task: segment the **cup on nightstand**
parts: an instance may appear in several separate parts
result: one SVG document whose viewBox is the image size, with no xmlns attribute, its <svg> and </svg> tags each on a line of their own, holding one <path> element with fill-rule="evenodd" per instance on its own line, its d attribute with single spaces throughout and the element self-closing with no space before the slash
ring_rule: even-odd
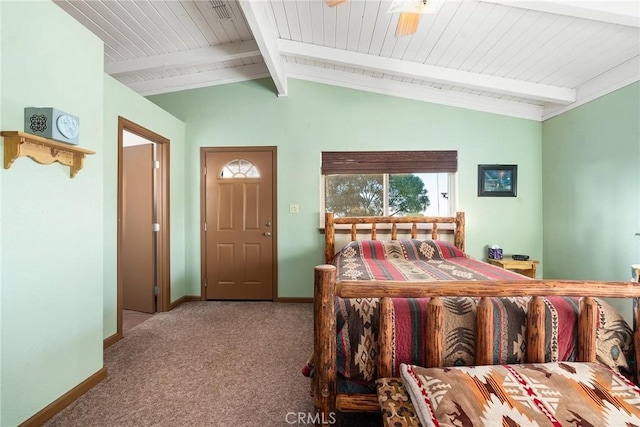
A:
<svg viewBox="0 0 640 427">
<path fill-rule="evenodd" d="M 488 248 L 488 258 L 491 259 L 499 260 L 503 259 L 503 249 L 495 245 L 493 245 Z"/>
</svg>

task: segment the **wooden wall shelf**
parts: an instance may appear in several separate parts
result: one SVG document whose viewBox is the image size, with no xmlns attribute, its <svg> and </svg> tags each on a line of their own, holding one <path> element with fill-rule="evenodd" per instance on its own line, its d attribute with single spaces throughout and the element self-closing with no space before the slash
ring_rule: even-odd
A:
<svg viewBox="0 0 640 427">
<path fill-rule="evenodd" d="M 72 145 L 54 141 L 50 139 L 17 131 L 1 131 L 0 136 L 4 137 L 4 168 L 8 170 L 16 158 L 26 156 L 41 164 L 49 164 L 57 162 L 70 167 L 70 177 L 73 178 L 82 169 L 85 156 L 96 153 L 93 151 Z"/>
</svg>

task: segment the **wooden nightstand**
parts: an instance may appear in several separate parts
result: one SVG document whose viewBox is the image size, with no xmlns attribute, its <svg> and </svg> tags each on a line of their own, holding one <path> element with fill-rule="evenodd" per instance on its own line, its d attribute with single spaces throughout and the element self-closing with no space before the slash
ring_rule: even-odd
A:
<svg viewBox="0 0 640 427">
<path fill-rule="evenodd" d="M 536 278 L 536 274 L 537 264 L 539 264 L 539 261 L 531 259 L 525 261 L 517 260 L 513 260 L 510 256 L 500 260 L 491 259 L 487 259 L 488 263 L 493 265 L 498 266 L 504 269 L 510 270 L 531 278 Z"/>
</svg>

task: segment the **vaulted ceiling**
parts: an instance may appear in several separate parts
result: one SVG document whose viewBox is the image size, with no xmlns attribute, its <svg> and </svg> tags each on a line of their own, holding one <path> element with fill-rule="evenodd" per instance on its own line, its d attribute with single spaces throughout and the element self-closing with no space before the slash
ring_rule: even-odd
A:
<svg viewBox="0 0 640 427">
<path fill-rule="evenodd" d="M 609 1 L 565 0 L 528 1 L 522 0 L 447 0 L 437 14 L 422 14 L 417 32 L 411 36 L 395 37 L 398 14 L 387 13 L 392 0 L 349 0 L 331 9 L 322 0 L 53 0 L 63 9 L 105 42 L 105 72 L 142 95 L 158 94 L 265 77 L 272 77 L 278 96 L 286 96 L 288 77 L 420 100 L 539 120 L 548 118 L 640 79 L 640 2 L 636 0 Z"/>
</svg>

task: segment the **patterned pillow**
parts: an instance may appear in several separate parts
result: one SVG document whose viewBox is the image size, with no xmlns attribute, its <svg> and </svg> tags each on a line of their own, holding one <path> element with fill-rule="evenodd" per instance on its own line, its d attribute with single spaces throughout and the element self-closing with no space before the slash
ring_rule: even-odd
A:
<svg viewBox="0 0 640 427">
<path fill-rule="evenodd" d="M 442 368 L 426 368 L 402 364 L 401 377 L 423 426 L 450 425 L 460 426 L 475 425 L 521 425 L 612 426 L 610 427 L 640 425 L 640 389 L 621 375 L 598 363 L 552 362 L 553 363 Z"/>
<path fill-rule="evenodd" d="M 598 361 L 606 366 L 619 371 L 628 377 L 633 375 L 633 367 L 635 357 L 633 343 L 633 332 L 629 324 L 625 321 L 620 312 L 603 299 L 595 298 L 596 305 L 598 306 L 598 326 L 596 332 L 596 356 Z"/>
<path fill-rule="evenodd" d="M 413 240 L 401 240 L 397 241 L 401 246 L 403 250 L 405 258 L 411 260 L 420 260 L 425 261 L 438 260 L 442 260 L 454 258 L 465 258 L 467 255 L 448 241 L 424 239 L 426 240 Z"/>
<path fill-rule="evenodd" d="M 352 241 L 342 248 L 334 257 L 332 262 L 340 268 L 346 263 L 353 262 L 354 259 L 371 259 L 386 260 L 399 259 L 429 261 L 436 260 L 442 260 L 454 258 L 466 258 L 467 255 L 451 243 L 440 240 L 417 240 L 405 239 L 403 240 L 392 240 L 388 241 L 380 240 L 368 240 Z"/>
<path fill-rule="evenodd" d="M 376 381 L 377 391 L 382 414 L 383 426 L 408 427 L 413 426 L 418 427 L 422 426 L 408 395 L 406 388 L 400 378 L 381 378 Z"/>
</svg>

